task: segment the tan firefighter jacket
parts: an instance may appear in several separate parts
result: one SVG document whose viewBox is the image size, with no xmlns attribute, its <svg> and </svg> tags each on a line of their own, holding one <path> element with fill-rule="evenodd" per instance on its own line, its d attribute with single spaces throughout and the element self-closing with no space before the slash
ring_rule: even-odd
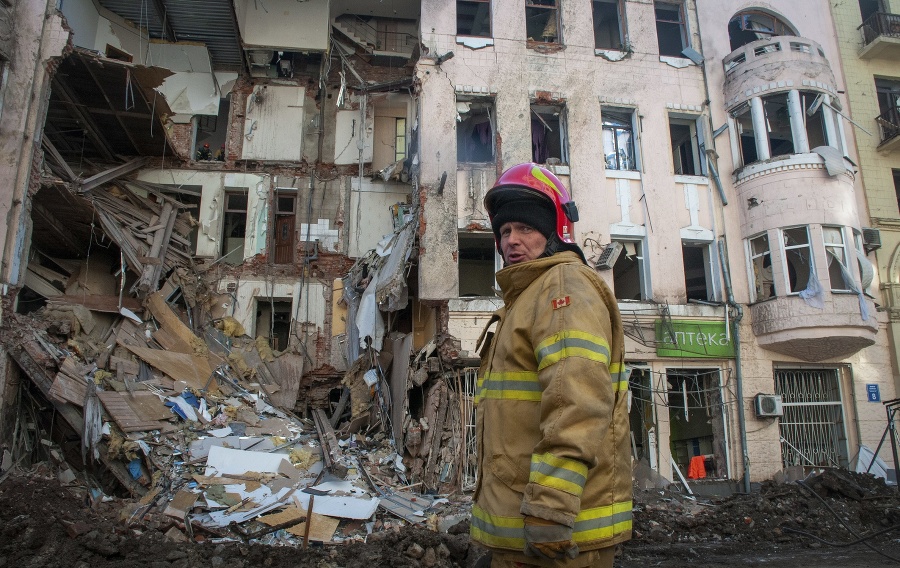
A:
<svg viewBox="0 0 900 568">
<path fill-rule="evenodd" d="M 632 524 L 632 484 L 623 329 L 616 301 L 606 284 L 572 252 L 562 252 L 549 257 L 510 266 L 496 273 L 505 305 L 496 312 L 482 335 L 482 360 L 475 399 L 478 470 L 471 524 L 471 538 L 491 548 L 519 551 L 524 549 L 524 515 L 535 516 L 573 527 L 573 538 L 582 552 L 608 546 L 630 539 Z M 494 322 L 498 322 L 492 339 L 486 331 Z"/>
</svg>

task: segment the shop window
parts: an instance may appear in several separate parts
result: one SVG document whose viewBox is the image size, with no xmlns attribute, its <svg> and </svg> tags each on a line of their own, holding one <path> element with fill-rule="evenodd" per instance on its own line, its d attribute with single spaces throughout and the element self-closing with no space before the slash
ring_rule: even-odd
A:
<svg viewBox="0 0 900 568">
<path fill-rule="evenodd" d="M 494 162 L 496 144 L 495 133 L 495 121 L 494 106 L 492 101 L 457 101 L 457 161 L 467 163 L 487 163 Z"/>
<path fill-rule="evenodd" d="M 707 244 L 700 244 L 682 243 L 685 283 L 685 287 L 688 301 L 695 300 L 712 302 L 717 300 L 714 283 L 712 267 L 712 259 L 710 254 L 711 246 Z"/>
<path fill-rule="evenodd" d="M 555 165 L 568 163 L 565 112 L 564 107 L 541 105 L 531 105 L 532 161 L 536 163 Z"/>
<path fill-rule="evenodd" d="M 794 147 L 787 93 L 781 93 L 762 98 L 765 115 L 767 135 L 770 148 L 770 156 L 776 156 L 794 154 Z"/>
<path fill-rule="evenodd" d="M 754 296 L 754 301 L 763 301 L 775 297 L 775 291 L 772 266 L 772 262 L 768 236 L 764 234 L 750 239 L 749 243 L 751 267 L 751 274 L 753 285 Z"/>
<path fill-rule="evenodd" d="M 491 4 L 490 0 L 457 0 L 456 4 L 457 12 L 457 35 L 479 37 L 491 37 Z"/>
<path fill-rule="evenodd" d="M 676 4 L 660 2 L 654 2 L 656 22 L 656 27 L 659 52 L 661 56 L 683 57 L 682 52 L 688 45 L 684 5 L 680 3 Z"/>
<path fill-rule="evenodd" d="M 850 291 L 853 287 L 853 278 L 849 271 L 849 264 L 847 250 L 844 240 L 842 228 L 823 226 L 823 233 L 831 290 L 836 291 Z"/>
<path fill-rule="evenodd" d="M 775 390 L 782 398 L 783 416 L 778 420 L 781 442 L 783 466 L 825 467 L 846 468 L 848 463 L 847 437 L 844 426 L 840 371 L 834 368 L 790 369 L 775 369 Z"/>
<path fill-rule="evenodd" d="M 560 31 L 558 5 L 557 0 L 526 0 L 526 36 L 529 41 L 548 43 L 560 43 Z"/>
<path fill-rule="evenodd" d="M 459 297 L 495 296 L 495 273 L 500 267 L 493 234 L 479 233 L 462 233 L 458 234 Z"/>
<path fill-rule="evenodd" d="M 606 170 L 638 170 L 635 152 L 634 128 L 634 111 L 629 109 L 604 108 L 601 109 L 603 142 Z"/>
<path fill-rule="evenodd" d="M 703 144 L 700 138 L 702 131 L 700 119 L 677 118 L 670 116 L 669 121 L 670 138 L 674 171 L 675 175 L 705 175 L 705 157 L 703 153 Z"/>
<path fill-rule="evenodd" d="M 595 48 L 600 49 L 623 50 L 625 31 L 624 5 L 622 0 L 593 0 L 593 20 Z"/>
<path fill-rule="evenodd" d="M 787 274 L 789 294 L 797 294 L 807 288 L 812 270 L 812 258 L 808 230 L 806 226 L 785 229 L 781 230 L 784 246 L 784 257 Z"/>
<path fill-rule="evenodd" d="M 756 142 L 757 133 L 752 120 L 750 105 L 748 103 L 744 103 L 733 112 L 741 156 L 741 165 L 745 165 L 758 161 L 758 156 Z"/>
<path fill-rule="evenodd" d="M 242 188 L 235 190 L 226 189 L 223 219 L 222 254 L 225 263 L 232 264 L 239 264 L 243 262 L 246 233 L 248 198 L 247 189 Z"/>
<path fill-rule="evenodd" d="M 731 49 L 733 51 L 751 42 L 776 36 L 793 36 L 797 35 L 790 25 L 777 17 L 769 13 L 755 10 L 741 11 L 730 20 L 728 27 Z"/>
<path fill-rule="evenodd" d="M 647 279 L 642 241 L 613 240 L 621 245 L 621 250 L 613 266 L 613 280 L 615 297 L 620 300 L 643 300 L 648 299 L 647 286 Z"/>
<path fill-rule="evenodd" d="M 721 371 L 717 369 L 679 369 L 666 370 L 667 392 L 667 402 L 670 426 L 670 443 L 673 459 L 686 477 L 695 479 L 727 477 L 727 439 L 724 418 L 724 402 L 721 396 Z"/>
</svg>

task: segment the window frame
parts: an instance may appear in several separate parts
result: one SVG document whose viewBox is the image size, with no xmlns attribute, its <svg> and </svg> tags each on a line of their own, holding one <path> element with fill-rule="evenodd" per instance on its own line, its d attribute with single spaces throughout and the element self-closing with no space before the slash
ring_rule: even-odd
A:
<svg viewBox="0 0 900 568">
<path fill-rule="evenodd" d="M 796 296 L 808 287 L 810 278 L 815 277 L 815 261 L 810 233 L 810 229 L 808 225 L 796 225 L 794 226 L 783 227 L 778 230 L 780 251 L 781 258 L 784 268 L 783 281 L 785 285 L 786 296 Z M 790 282 L 790 268 L 791 264 L 788 257 L 789 251 L 797 251 L 804 248 L 808 250 L 809 266 L 806 284 L 800 289 L 794 291 Z M 788 245 L 785 236 L 785 232 L 793 229 L 803 229 L 806 234 L 806 243 L 797 245 Z"/>
<path fill-rule="evenodd" d="M 609 242 L 617 242 L 623 245 L 622 250 L 612 267 L 612 288 L 613 294 L 617 301 L 639 302 L 652 301 L 652 289 L 650 283 L 650 278 L 646 239 L 642 238 L 623 237 L 612 235 Z M 627 257 L 628 247 L 629 244 L 634 246 L 635 250 L 634 259 L 635 257 L 638 273 L 638 277 L 639 299 L 629 298 L 620 298 L 616 291 L 615 281 L 616 279 L 616 267 L 623 257 Z"/>
<path fill-rule="evenodd" d="M 483 98 L 457 97 L 457 119 L 456 128 L 457 164 L 473 164 L 496 163 L 496 103 L 494 98 Z M 491 158 L 487 161 L 469 160 L 463 148 L 465 140 L 464 135 L 461 129 L 471 121 L 486 113 L 491 130 L 490 151 Z M 467 112 L 461 112 L 458 105 L 467 105 Z M 475 132 L 474 127 L 469 134 L 470 138 Z"/>
<path fill-rule="evenodd" d="M 628 49 L 627 30 L 627 23 L 624 2 L 623 0 L 592 0 L 592 26 L 594 34 L 594 50 L 601 50 L 625 51 Z M 615 4 L 617 26 L 619 35 L 618 42 L 618 47 L 613 46 L 606 47 L 598 45 L 597 10 L 596 6 L 599 4 Z"/>
<path fill-rule="evenodd" d="M 674 113 L 668 113 L 670 141 L 670 148 L 673 161 L 673 171 L 675 175 L 707 176 L 707 165 L 705 153 L 704 127 L 702 115 L 689 115 Z M 673 124 L 677 126 L 688 126 L 690 134 L 690 148 L 692 155 L 692 167 L 693 173 L 678 172 L 678 164 L 675 163 L 676 149 L 673 144 L 672 128 Z M 681 143 L 678 148 L 684 147 L 685 143 Z M 680 151 L 679 154 L 679 162 L 682 162 Z"/>
<path fill-rule="evenodd" d="M 639 145 L 637 138 L 636 109 L 623 107 L 613 107 L 601 106 L 601 145 L 603 153 L 603 162 L 606 170 L 615 171 L 640 171 Z M 630 132 L 631 159 L 634 167 L 621 167 L 620 159 L 621 153 L 619 137 L 620 132 Z M 612 124 L 606 124 L 607 119 L 617 118 L 621 123 L 626 121 L 610 115 L 627 115 L 630 123 L 630 129 Z M 613 152 L 609 152 L 607 148 L 607 132 L 611 132 L 611 139 L 614 144 Z M 609 157 L 611 153 L 615 158 L 615 167 L 610 167 Z M 627 162 L 628 156 L 626 152 L 625 157 Z"/>
<path fill-rule="evenodd" d="M 690 37 L 688 30 L 686 7 L 684 1 L 675 1 L 677 2 L 655 0 L 653 5 L 654 7 L 654 18 L 657 37 L 657 46 L 660 57 L 667 57 L 686 58 L 683 54 L 683 50 L 691 46 Z M 678 28 L 681 41 L 681 50 L 676 54 L 668 53 L 663 53 L 663 47 L 660 41 L 660 25 L 667 26 L 677 26 Z M 678 10 L 678 20 L 661 20 L 657 11 L 663 6 L 670 11 L 674 8 Z"/>
<path fill-rule="evenodd" d="M 769 257 L 769 269 L 774 270 L 771 241 L 768 232 L 764 232 L 746 239 L 746 253 L 749 261 L 747 265 L 751 296 L 751 303 L 767 301 L 778 297 L 777 288 L 773 273 L 771 279 L 772 292 L 770 296 L 763 298 L 760 297 L 759 290 L 757 286 L 757 280 L 762 284 L 766 282 L 763 278 L 763 275 L 757 278 L 756 258 L 764 258 L 767 254 Z M 753 242 L 760 239 L 765 239 L 766 246 L 765 252 L 757 253 L 754 252 Z M 765 269 L 764 260 L 761 263 L 760 270 Z"/>
<path fill-rule="evenodd" d="M 843 263 L 844 267 L 853 279 L 854 277 L 849 259 L 849 249 L 844 226 L 826 225 L 822 225 L 822 240 L 825 252 L 826 264 L 828 269 L 830 289 L 833 292 L 853 292 L 848 284 L 839 268 L 837 269 L 843 281 L 844 287 L 835 287 L 834 279 L 832 276 L 832 263 L 836 260 Z M 826 235 L 829 230 L 836 230 L 841 239 L 841 243 L 828 243 Z M 838 258 L 835 254 L 833 259 L 829 250 L 831 248 L 840 248 L 842 252 L 842 258 Z"/>
<path fill-rule="evenodd" d="M 529 107 L 529 114 L 532 118 L 530 127 L 534 128 L 534 122 L 542 123 L 545 128 L 550 128 L 545 119 L 544 114 L 553 113 L 555 117 L 555 121 L 559 129 L 560 165 L 568 166 L 569 162 L 567 118 L 567 108 L 565 105 L 549 104 L 540 104 L 532 102 Z M 546 163 L 546 160 L 542 161 L 537 160 L 532 148 L 532 160 L 536 163 Z M 548 156 L 548 159 L 556 157 L 554 156 Z M 538 116 L 537 122 L 533 117 Z M 533 133 L 532 140 L 534 140 Z"/>
<path fill-rule="evenodd" d="M 406 159 L 407 155 L 407 147 L 406 143 L 407 139 L 407 121 L 406 117 L 395 117 L 395 162 Z"/>
<path fill-rule="evenodd" d="M 526 41 L 551 45 L 560 45 L 563 43 L 562 36 L 562 26 L 559 0 L 529 0 L 525 0 L 526 32 Z M 556 33 L 555 38 L 551 41 L 533 39 L 528 36 L 528 19 L 536 16 L 540 14 L 542 10 L 553 11 L 553 16 L 555 19 Z M 552 5 L 544 4 L 540 4 L 543 2 L 552 2 Z M 549 17 L 548 24 L 545 24 L 545 31 L 549 23 Z M 549 36 L 540 36 L 544 38 Z"/>
</svg>

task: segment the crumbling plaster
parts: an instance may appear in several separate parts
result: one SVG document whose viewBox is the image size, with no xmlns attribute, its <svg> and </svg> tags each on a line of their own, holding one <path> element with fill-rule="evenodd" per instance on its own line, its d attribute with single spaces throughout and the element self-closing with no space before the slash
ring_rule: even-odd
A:
<svg viewBox="0 0 900 568">
<path fill-rule="evenodd" d="M 268 0 L 264 3 L 251 0 L 234 0 L 234 8 L 244 45 L 270 50 L 313 51 L 324 51 L 328 49 L 330 22 L 329 0 L 309 0 L 302 2 L 291 0 Z"/>
</svg>

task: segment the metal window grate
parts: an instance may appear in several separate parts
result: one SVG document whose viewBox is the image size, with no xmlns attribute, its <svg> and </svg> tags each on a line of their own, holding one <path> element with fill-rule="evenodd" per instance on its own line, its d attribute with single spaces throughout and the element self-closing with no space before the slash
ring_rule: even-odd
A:
<svg viewBox="0 0 900 568">
<path fill-rule="evenodd" d="M 478 368 L 465 368 L 461 376 L 462 382 L 460 396 L 460 404 L 463 422 L 464 451 L 461 481 L 461 487 L 462 491 L 474 490 L 477 477 L 477 443 L 474 399 L 476 393 Z"/>
<path fill-rule="evenodd" d="M 782 369 L 775 371 L 776 393 L 782 396 L 784 413 L 779 422 L 783 463 L 785 467 L 793 465 L 839 467 L 846 466 L 846 437 L 843 421 L 839 369 Z"/>
</svg>

